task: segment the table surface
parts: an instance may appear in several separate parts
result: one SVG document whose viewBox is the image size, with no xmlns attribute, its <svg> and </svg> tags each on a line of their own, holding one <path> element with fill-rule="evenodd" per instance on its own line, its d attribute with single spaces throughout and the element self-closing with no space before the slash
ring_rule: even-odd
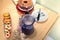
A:
<svg viewBox="0 0 60 40">
<path fill-rule="evenodd" d="M 35 32 L 31 35 L 27 37 L 31 39 L 34 40 L 44 40 L 46 36 L 52 27 L 52 26 L 55 22 L 58 17 L 58 16 L 55 11 L 54 13 L 53 11 L 48 9 L 45 7 L 41 5 L 36 4 L 34 7 L 35 10 L 40 8 L 47 12 L 48 14 L 48 20 L 42 23 L 39 23 L 35 22 L 34 24 Z M 2 9 L 0 13 L 1 13 L 0 16 L 0 40 L 6 40 L 5 35 L 4 37 L 4 33 L 3 20 L 3 13 L 8 12 L 10 13 L 12 20 L 12 26 L 15 28 L 12 30 L 16 29 L 16 26 L 17 28 L 19 21 L 18 23 L 19 19 L 19 16 L 15 6 L 12 2 L 11 0 L 4 0 L 2 5 L 1 8 Z"/>
</svg>

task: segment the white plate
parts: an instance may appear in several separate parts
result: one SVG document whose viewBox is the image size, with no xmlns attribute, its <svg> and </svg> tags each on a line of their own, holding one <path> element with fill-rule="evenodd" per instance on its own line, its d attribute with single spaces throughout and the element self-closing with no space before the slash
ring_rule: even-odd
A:
<svg viewBox="0 0 60 40">
<path fill-rule="evenodd" d="M 43 22 L 47 20 L 48 19 L 48 15 L 47 12 L 46 12 L 41 9 L 40 9 L 33 11 L 31 15 L 34 17 L 35 17 L 35 19 L 37 22 Z M 40 10 L 40 16 L 39 21 L 37 19 L 39 10 Z"/>
</svg>

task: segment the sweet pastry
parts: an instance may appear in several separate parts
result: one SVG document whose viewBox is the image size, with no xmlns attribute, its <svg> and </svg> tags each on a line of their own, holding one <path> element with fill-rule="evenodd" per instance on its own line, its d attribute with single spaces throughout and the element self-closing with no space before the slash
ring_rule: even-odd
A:
<svg viewBox="0 0 60 40">
<path fill-rule="evenodd" d="M 8 31 L 6 34 L 6 38 L 9 38 L 10 37 L 10 33 Z"/>
<path fill-rule="evenodd" d="M 5 28 L 9 30 L 11 29 L 11 25 L 6 25 Z"/>
<path fill-rule="evenodd" d="M 11 30 L 11 25 L 6 26 L 8 27 L 8 30 Z"/>
<path fill-rule="evenodd" d="M 34 6 L 32 0 L 18 0 L 18 5 L 17 3 L 16 8 L 17 10 L 19 15 L 23 14 L 24 16 L 25 14 L 26 13 L 24 12 L 29 11 L 30 15 L 34 9 Z"/>
<path fill-rule="evenodd" d="M 3 20 L 4 26 L 4 30 L 6 38 L 9 38 L 11 34 L 11 26 L 12 28 L 11 21 L 10 15 L 7 11 L 7 13 L 4 13 L 3 16 L 4 17 Z"/>
<path fill-rule="evenodd" d="M 11 15 L 7 12 L 2 15 L 5 17 L 9 17 Z"/>
<path fill-rule="evenodd" d="M 11 21 L 11 19 L 4 19 L 3 22 L 6 23 L 10 23 Z"/>
<path fill-rule="evenodd" d="M 27 9 L 31 8 L 31 7 L 33 4 L 32 0 L 19 0 L 18 2 L 19 6 L 23 9 Z"/>
</svg>

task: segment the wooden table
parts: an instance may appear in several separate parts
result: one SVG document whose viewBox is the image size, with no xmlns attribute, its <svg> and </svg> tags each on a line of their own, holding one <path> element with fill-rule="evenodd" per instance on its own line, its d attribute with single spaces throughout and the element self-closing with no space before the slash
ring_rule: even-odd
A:
<svg viewBox="0 0 60 40">
<path fill-rule="evenodd" d="M 54 13 L 53 11 L 48 9 L 45 7 L 41 5 L 36 4 L 34 7 L 35 10 L 40 8 L 47 12 L 48 14 L 48 20 L 42 23 L 39 23 L 35 22 L 34 24 L 35 32 L 31 35 L 27 37 L 30 38 L 32 40 L 44 40 L 46 36 L 52 27 L 52 26 L 55 22 L 58 17 L 58 16 L 55 11 Z M 19 21 L 19 16 L 14 4 L 13 4 L 11 0 L 5 0 L 2 2 L 2 6 L 1 9 L 2 9 L 0 13 L 0 40 L 6 40 L 5 36 L 4 35 L 4 31 L 3 27 L 4 29 L 3 24 L 3 20 L 2 22 L 3 18 L 3 13 L 8 12 L 10 13 L 12 20 L 12 26 L 14 27 L 13 31 L 18 25 Z"/>
</svg>

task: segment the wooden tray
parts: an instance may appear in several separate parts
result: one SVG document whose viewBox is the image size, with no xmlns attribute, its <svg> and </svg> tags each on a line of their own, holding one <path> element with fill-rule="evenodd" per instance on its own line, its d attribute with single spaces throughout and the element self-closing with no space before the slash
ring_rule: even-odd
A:
<svg viewBox="0 0 60 40">
<path fill-rule="evenodd" d="M 45 7 L 41 5 L 36 4 L 35 7 L 34 5 L 35 10 L 40 8 L 47 12 L 48 14 L 48 20 L 44 21 L 46 22 L 40 23 L 35 22 L 34 24 L 35 32 L 31 35 L 27 37 L 30 38 L 32 40 L 43 40 L 46 36 L 47 34 L 53 26 L 52 26 L 55 22 L 58 17 L 59 16 L 55 13 L 57 12 L 54 12 L 49 9 L 48 9 Z M 6 40 L 6 39 L 4 35 L 3 24 L 2 18 L 3 20 L 3 16 L 2 16 L 5 11 L 6 13 L 6 11 L 10 13 L 12 21 L 12 25 L 14 28 L 15 29 L 18 25 L 19 21 L 19 17 L 18 13 L 16 9 L 16 7 L 12 2 L 11 0 L 4 0 L 3 3 L 3 5 L 1 7 L 2 11 L 1 9 L 0 16 L 0 40 Z"/>
</svg>

